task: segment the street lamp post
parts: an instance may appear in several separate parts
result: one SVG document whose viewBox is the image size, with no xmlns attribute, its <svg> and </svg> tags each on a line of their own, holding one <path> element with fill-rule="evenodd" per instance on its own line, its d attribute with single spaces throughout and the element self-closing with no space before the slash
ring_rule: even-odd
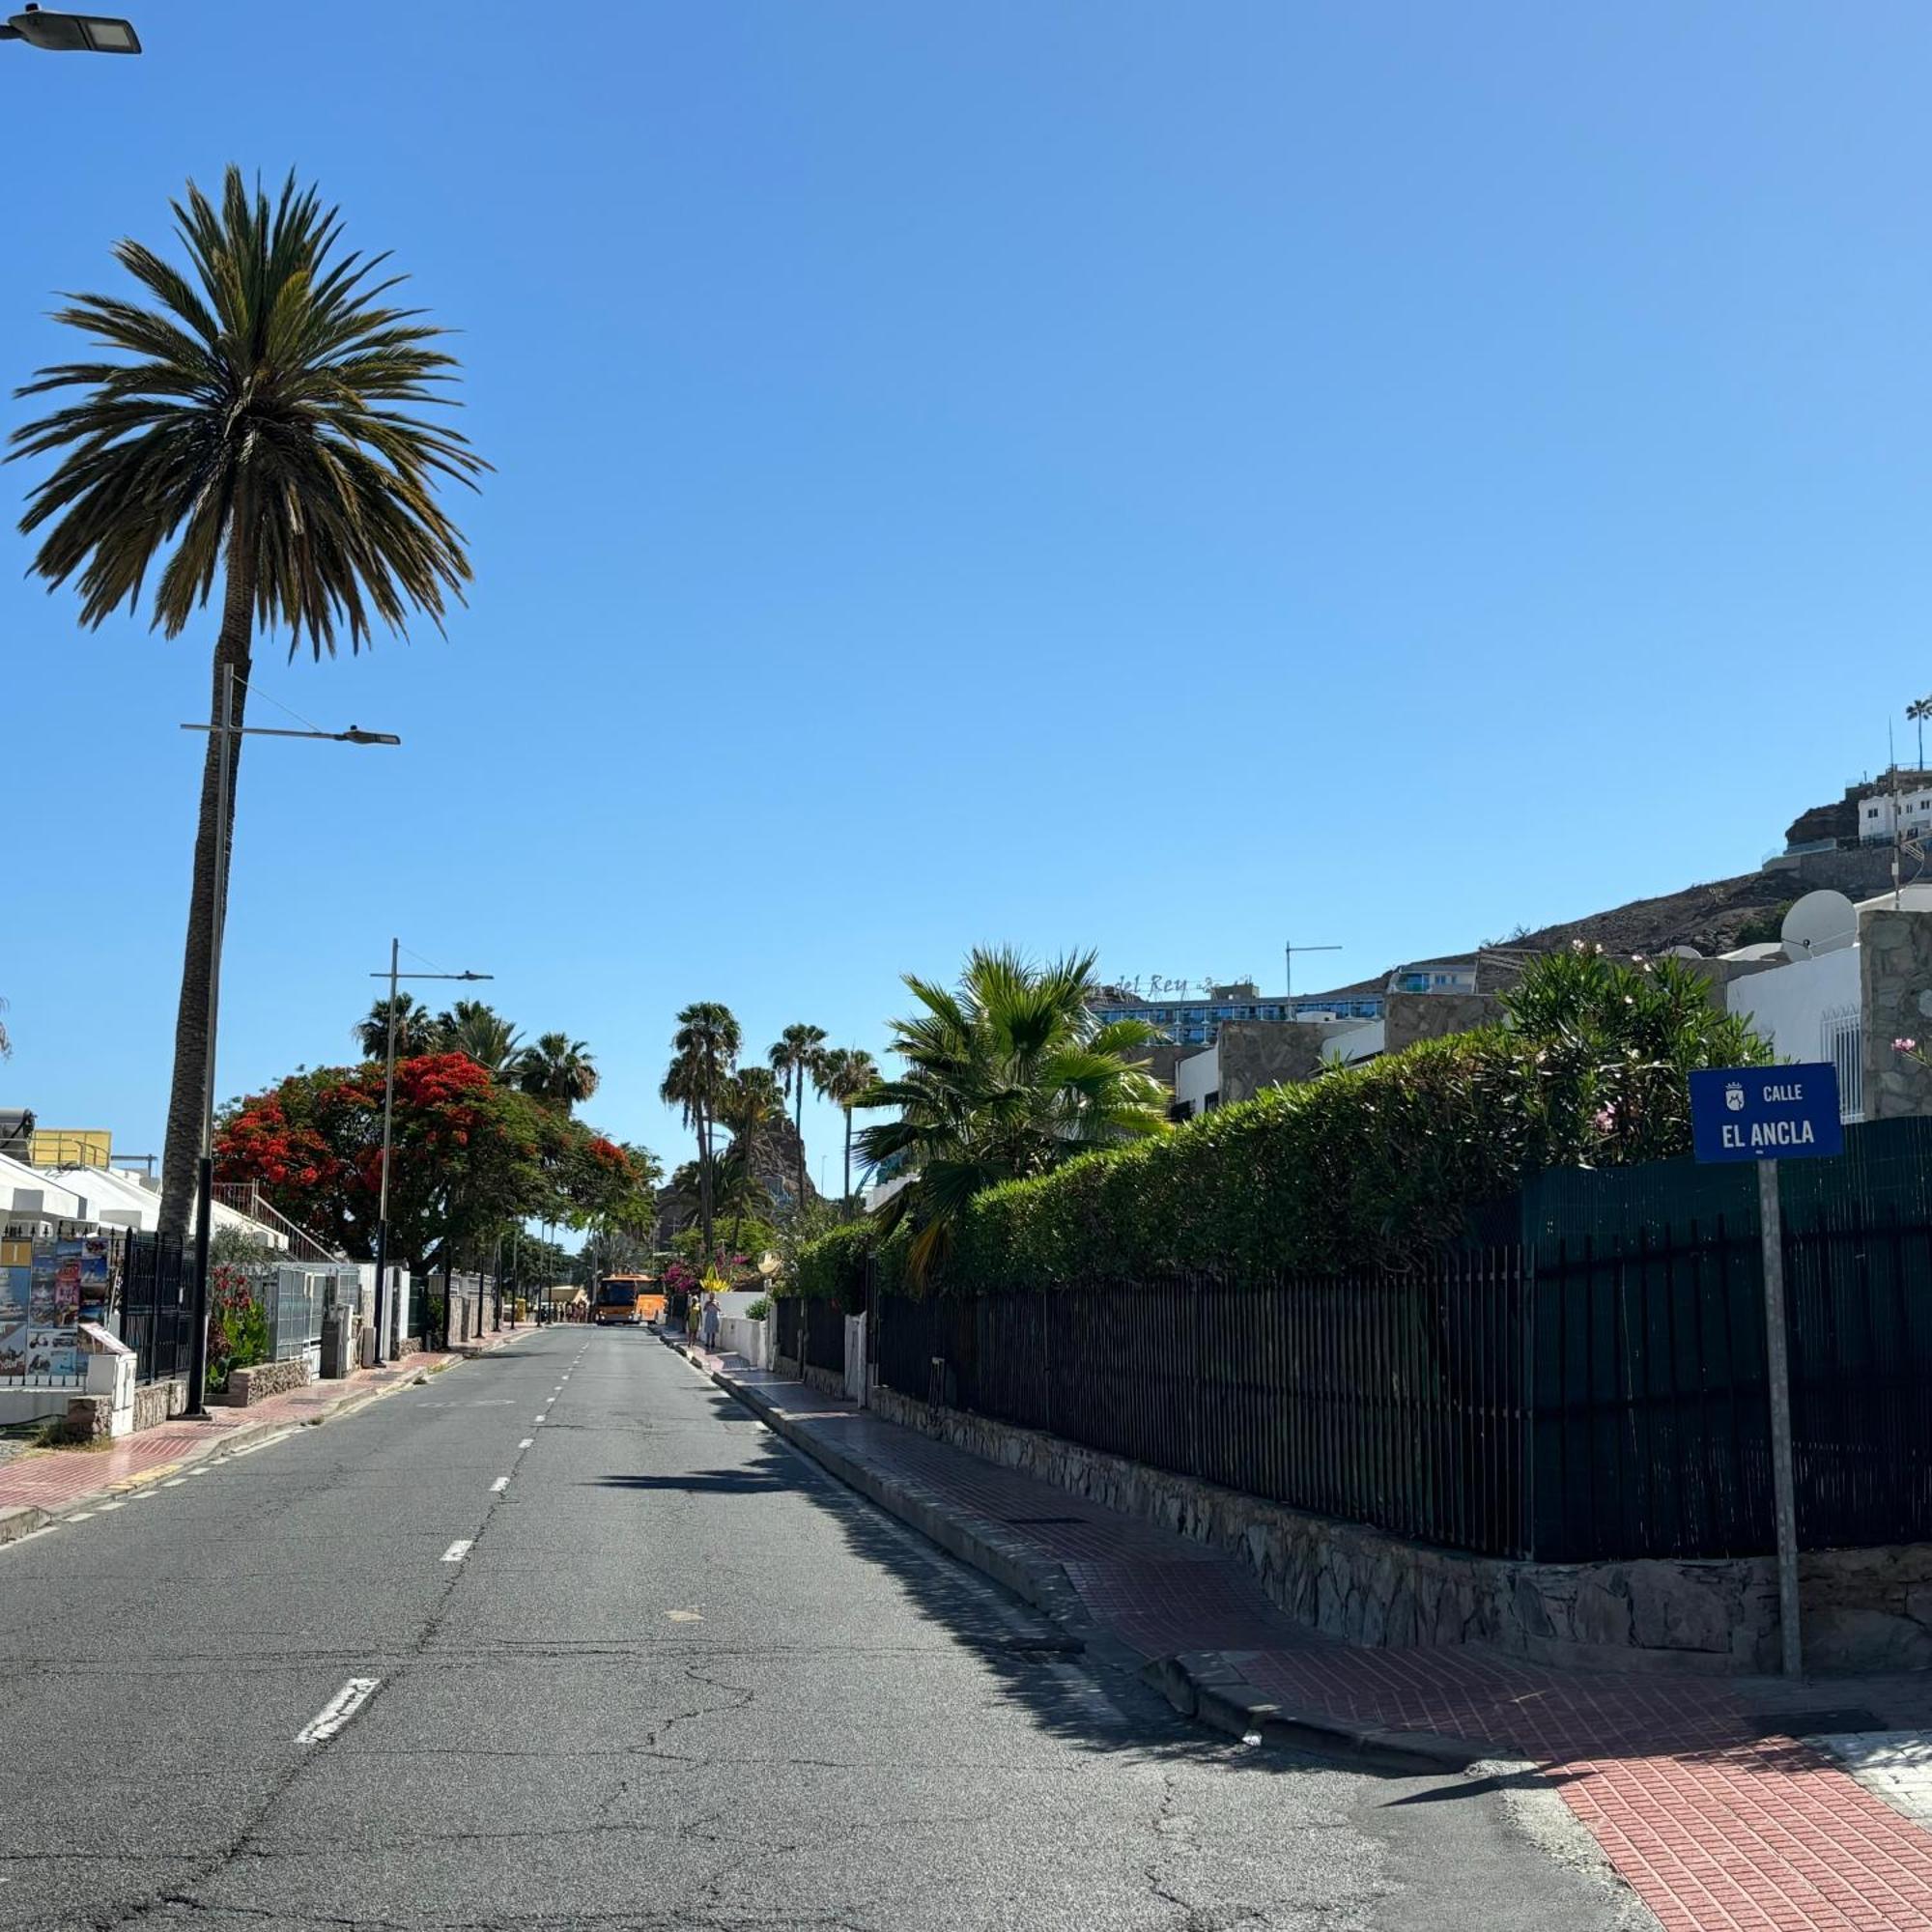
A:
<svg viewBox="0 0 1932 1932">
<path fill-rule="evenodd" d="M 458 974 L 434 972 L 402 974 L 399 970 L 400 939 L 392 937 L 391 959 L 386 973 L 372 973 L 370 977 L 388 980 L 384 1098 L 376 1251 L 377 1286 L 377 1336 L 374 1366 L 381 1366 L 384 1358 L 388 1288 L 387 1272 L 388 1201 L 398 1015 L 398 987 L 401 980 L 442 980 L 476 981 L 494 979 L 493 975 L 466 971 Z"/>
<path fill-rule="evenodd" d="M 212 1180 L 216 1046 L 221 961 L 231 845 L 229 815 L 235 740 L 243 734 L 365 745 L 401 746 L 400 737 L 353 727 L 337 732 L 236 725 L 234 719 L 236 668 L 230 664 L 222 666 L 221 722 L 217 724 L 184 724 L 181 729 L 213 733 L 218 737 L 215 873 L 211 922 L 211 952 L 200 1157 L 197 1168 L 197 1208 L 193 1278 L 194 1293 L 186 1414 L 204 1413 L 209 1307 L 209 1259 L 212 1231 Z"/>
<path fill-rule="evenodd" d="M 18 40 L 43 51 L 79 51 L 97 53 L 132 55 L 141 53 L 141 44 L 132 23 L 123 18 L 47 13 L 31 3 L 0 27 L 0 41 Z"/>
</svg>

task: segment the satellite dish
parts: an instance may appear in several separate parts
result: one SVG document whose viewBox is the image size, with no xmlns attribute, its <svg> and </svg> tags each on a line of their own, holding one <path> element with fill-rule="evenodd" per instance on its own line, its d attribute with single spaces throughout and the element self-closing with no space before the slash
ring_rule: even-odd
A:
<svg viewBox="0 0 1932 1932">
<path fill-rule="evenodd" d="M 1705 956 L 1696 947 L 1687 944 L 1679 944 L 1665 949 L 1665 956 L 1672 957 L 1683 960 L 1701 960 Z"/>
<path fill-rule="evenodd" d="M 1781 928 L 1782 948 L 1789 958 L 1796 960 L 1848 948 L 1856 942 L 1857 915 L 1853 903 L 1844 894 L 1831 890 L 1815 890 L 1800 897 L 1785 915 Z"/>
<path fill-rule="evenodd" d="M 1754 942 L 1722 955 L 1728 960 L 1745 962 L 1777 959 L 1781 960 L 1787 957 L 1783 944 L 1776 942 Z"/>
</svg>

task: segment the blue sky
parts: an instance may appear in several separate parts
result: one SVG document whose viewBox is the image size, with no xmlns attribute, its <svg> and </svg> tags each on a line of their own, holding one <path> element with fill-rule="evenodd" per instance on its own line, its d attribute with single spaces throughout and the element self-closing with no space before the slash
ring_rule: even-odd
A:
<svg viewBox="0 0 1932 1932">
<path fill-rule="evenodd" d="M 439 965 L 492 971 L 506 1012 L 589 1039 L 606 1076 L 589 1117 L 675 1159 L 688 1144 L 654 1097 L 678 1005 L 723 998 L 759 1048 L 795 1018 L 878 1050 L 904 969 L 946 976 L 974 941 L 1099 949 L 1109 972 L 1277 979 L 1283 939 L 1343 942 L 1336 978 L 1754 866 L 1795 813 L 1884 761 L 1888 722 L 1931 683 L 1929 16 L 1908 5 L 1420 5 L 702 0 L 554 8 L 411 0 L 369 16 L 231 0 L 138 0 L 138 62 L 0 51 L 13 181 L 0 265 L 0 378 L 71 352 L 44 316 L 54 290 L 115 286 L 114 238 L 165 239 L 167 197 L 229 162 L 318 180 L 362 246 L 394 248 L 418 298 L 464 334 L 466 426 L 497 471 L 460 510 L 478 577 L 449 630 L 318 667 L 263 646 L 255 690 L 319 722 L 399 731 L 400 753 L 258 741 L 242 776 L 219 1079 L 226 1094 L 340 1057 L 391 935 Z M 15 1047 L 0 1101 L 158 1147 L 185 894 L 209 624 L 169 644 L 133 620 L 80 634 L 72 597 L 24 582 L 20 468 L 0 471 L 0 736 L 14 861 L 0 968 Z M 814 1154 L 837 1151 L 830 1114 L 807 1121 Z"/>
</svg>

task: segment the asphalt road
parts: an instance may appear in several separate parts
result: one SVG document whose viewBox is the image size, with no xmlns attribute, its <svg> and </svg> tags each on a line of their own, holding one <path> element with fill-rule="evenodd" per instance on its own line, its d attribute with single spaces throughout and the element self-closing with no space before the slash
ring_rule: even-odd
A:
<svg viewBox="0 0 1932 1932">
<path fill-rule="evenodd" d="M 1049 1625 L 821 1475 L 646 1332 L 547 1329 L 323 1429 L 307 1429 L 113 1510 L 0 1550 L 0 1926 L 848 1928 L 854 1931 L 1219 1932 L 1232 1927 L 1590 1932 L 1643 1922 L 1549 1828 L 1553 1798 L 1522 1799 L 1490 1778 L 1387 1779 L 1217 1741 L 1178 1720 L 1151 1692 L 1053 1649 Z M 375 1686 L 332 1736 L 302 1738 L 350 1685 Z"/>
</svg>

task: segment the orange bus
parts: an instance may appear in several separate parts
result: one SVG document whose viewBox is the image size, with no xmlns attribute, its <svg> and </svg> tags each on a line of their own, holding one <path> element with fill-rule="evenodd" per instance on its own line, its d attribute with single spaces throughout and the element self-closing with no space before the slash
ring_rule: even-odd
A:
<svg viewBox="0 0 1932 1932">
<path fill-rule="evenodd" d="M 619 1274 L 602 1277 L 599 1281 L 591 1314 L 596 1325 L 610 1324 L 636 1325 L 661 1319 L 664 1309 L 664 1296 L 656 1292 L 653 1278 L 645 1275 Z"/>
</svg>

